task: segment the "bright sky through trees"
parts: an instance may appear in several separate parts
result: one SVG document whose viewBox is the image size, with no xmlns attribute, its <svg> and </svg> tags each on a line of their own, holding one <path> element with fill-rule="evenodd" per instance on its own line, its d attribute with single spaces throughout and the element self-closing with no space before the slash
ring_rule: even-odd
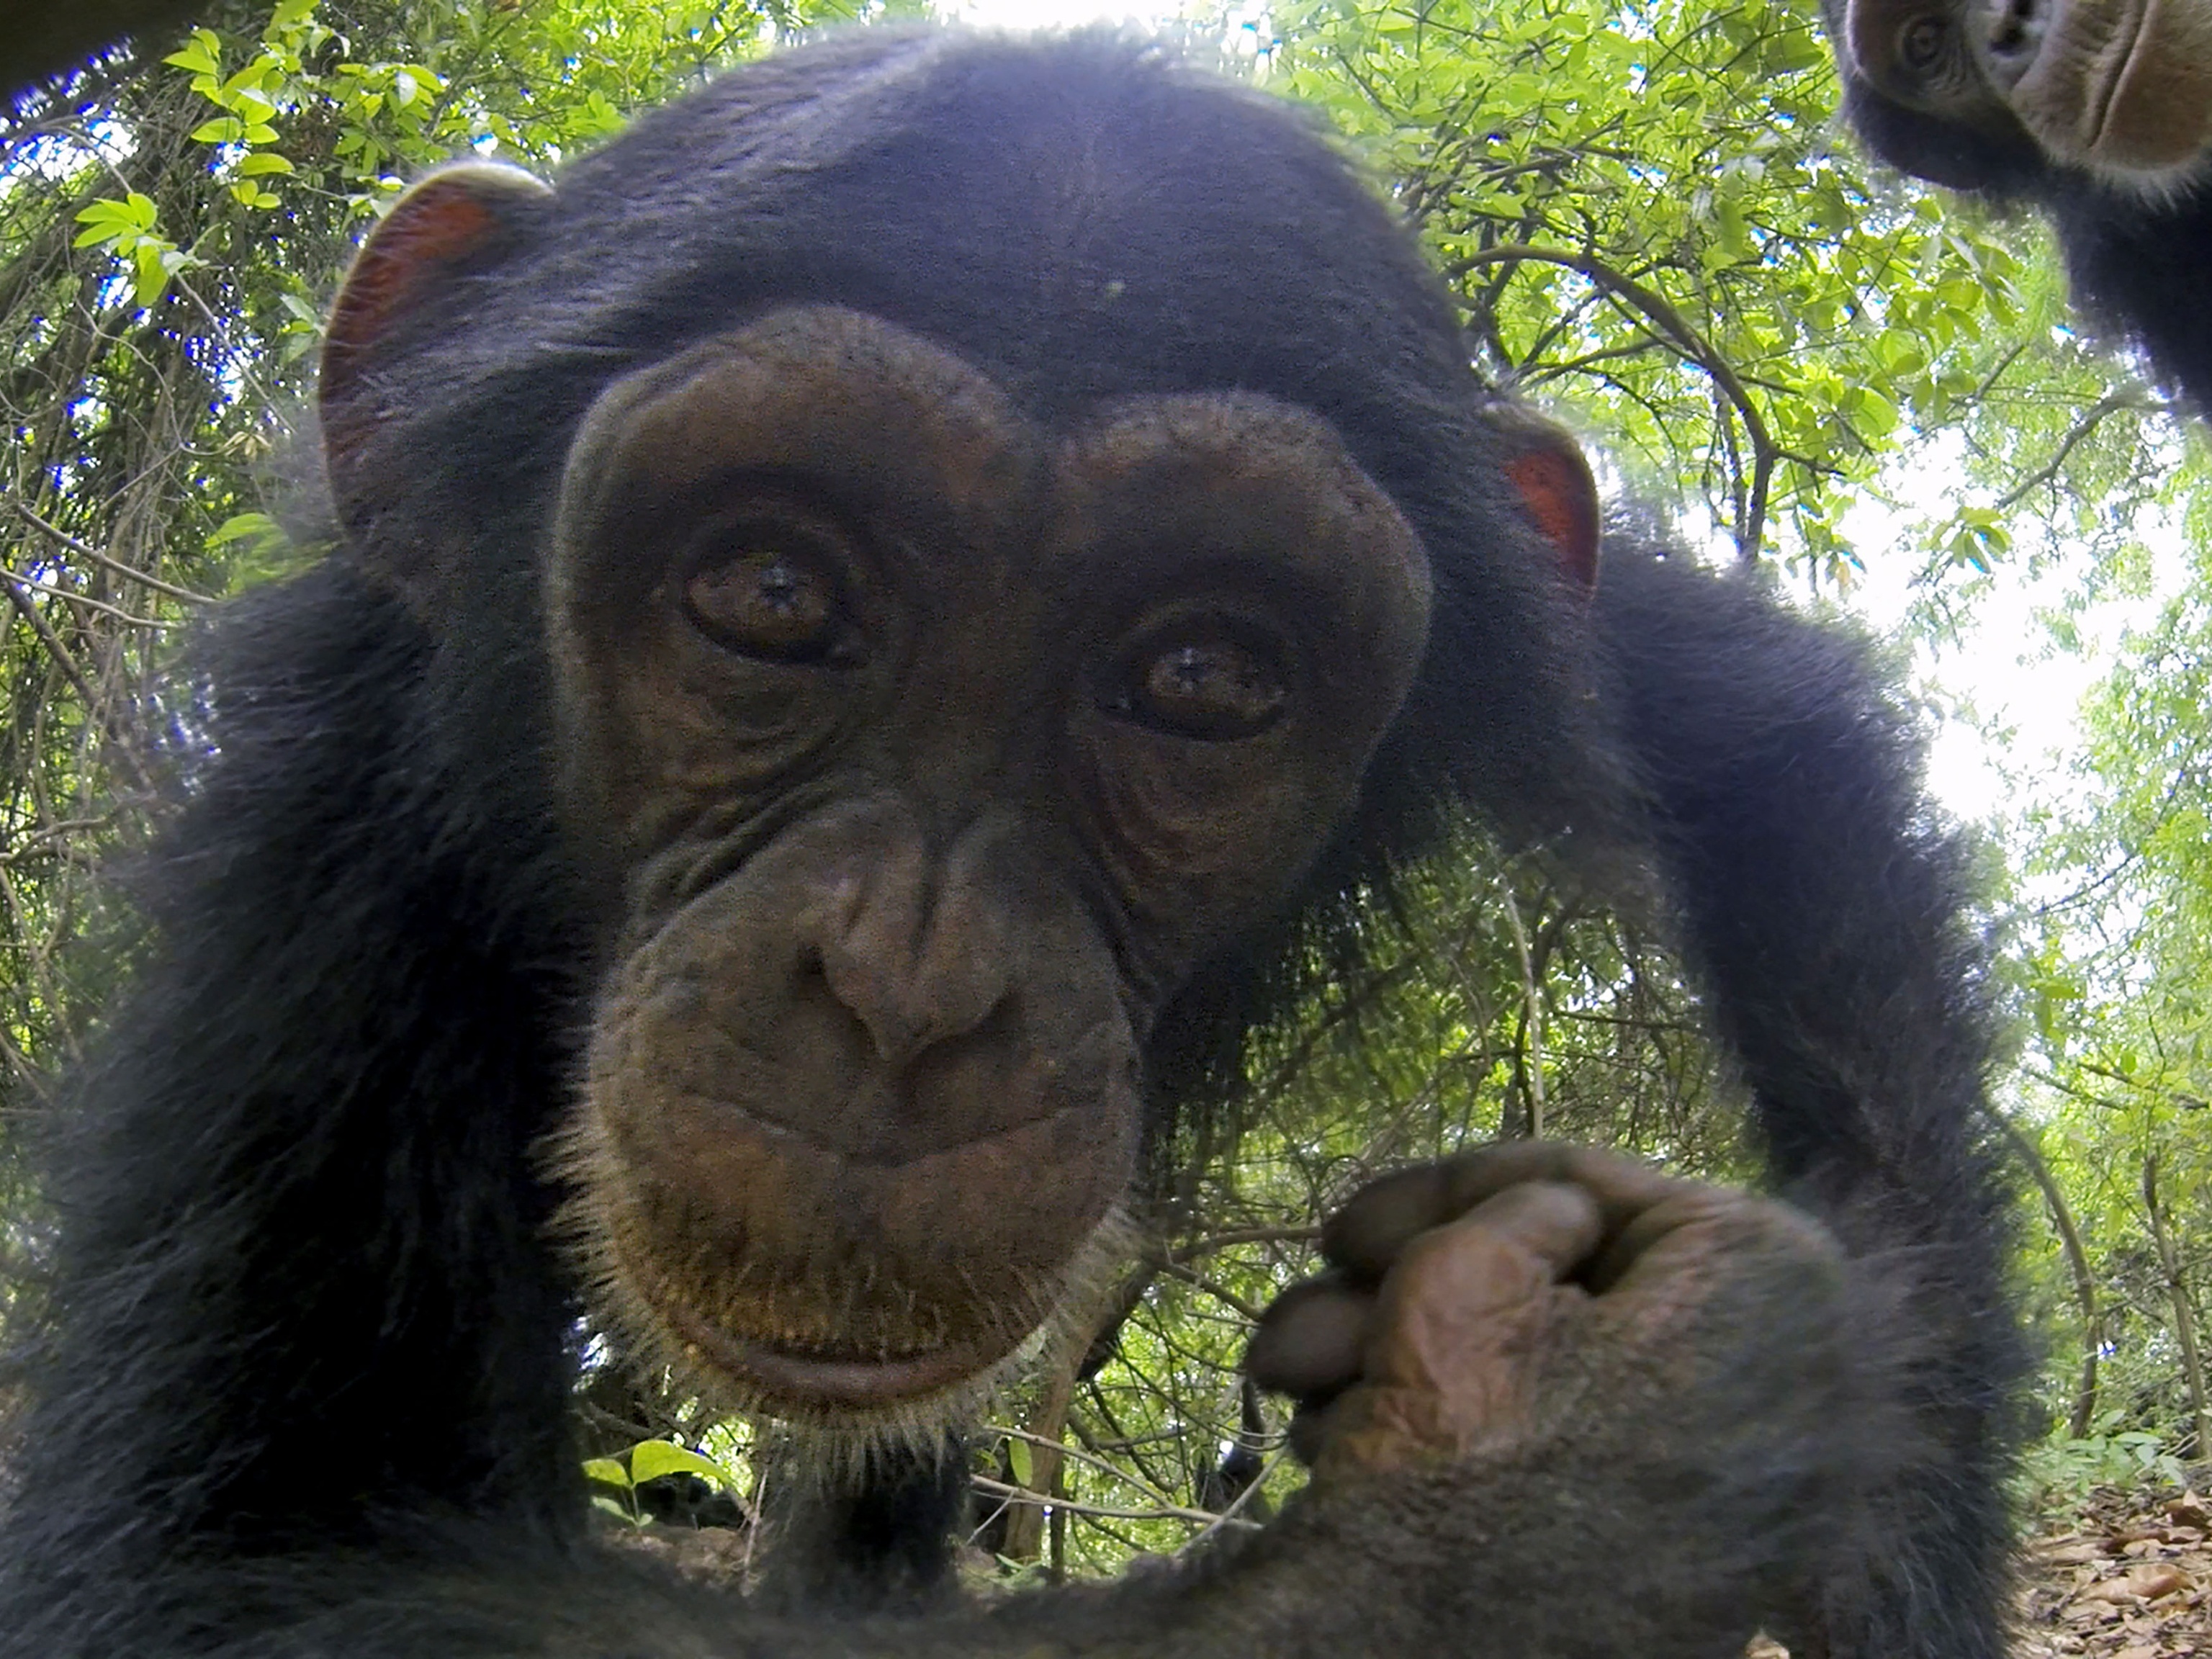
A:
<svg viewBox="0 0 2212 1659">
<path fill-rule="evenodd" d="M 1174 9 L 1135 0 L 949 0 L 939 9 L 948 18 L 981 27 L 1012 29 L 1028 29 L 1073 27 L 1097 21 L 1133 21 L 1140 26 L 1153 23 Z"/>
</svg>

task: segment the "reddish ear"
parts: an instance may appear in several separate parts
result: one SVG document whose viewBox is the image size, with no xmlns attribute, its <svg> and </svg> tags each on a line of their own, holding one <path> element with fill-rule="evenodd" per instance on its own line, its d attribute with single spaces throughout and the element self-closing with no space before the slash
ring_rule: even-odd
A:
<svg viewBox="0 0 2212 1659">
<path fill-rule="evenodd" d="M 1601 517 L 1594 476 L 1580 446 L 1565 428 L 1518 405 L 1500 403 L 1485 411 L 1486 422 L 1504 440 L 1503 470 L 1538 530 L 1553 547 L 1561 572 L 1577 592 L 1587 598 L 1597 585 Z"/>
<path fill-rule="evenodd" d="M 327 465 L 342 511 L 359 495 L 354 463 L 381 416 L 373 386 L 381 351 L 404 319 L 459 270 L 505 249 L 523 222 L 551 192 L 547 185 L 519 168 L 487 162 L 464 162 L 435 172 L 403 192 L 373 230 L 345 276 L 329 319 L 320 362 L 318 407 Z"/>
</svg>

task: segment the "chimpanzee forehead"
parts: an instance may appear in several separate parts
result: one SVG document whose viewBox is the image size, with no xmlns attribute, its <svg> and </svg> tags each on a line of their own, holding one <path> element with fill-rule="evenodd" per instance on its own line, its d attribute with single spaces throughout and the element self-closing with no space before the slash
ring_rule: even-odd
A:
<svg viewBox="0 0 2212 1659">
<path fill-rule="evenodd" d="M 664 349 L 671 334 L 706 332 L 792 301 L 836 303 L 884 317 L 963 353 L 1048 422 L 1097 400 L 1133 392 L 1262 391 L 1357 425 L 1380 380 L 1426 381 L 1430 395 L 1455 396 L 1472 384 L 1449 309 L 1395 216 L 1304 116 L 1279 101 L 1183 71 L 1126 41 L 1097 37 L 1040 43 L 884 36 L 742 69 L 698 95 L 690 119 L 648 121 L 562 178 L 563 240 L 611 244 L 574 317 L 596 341 Z"/>
</svg>

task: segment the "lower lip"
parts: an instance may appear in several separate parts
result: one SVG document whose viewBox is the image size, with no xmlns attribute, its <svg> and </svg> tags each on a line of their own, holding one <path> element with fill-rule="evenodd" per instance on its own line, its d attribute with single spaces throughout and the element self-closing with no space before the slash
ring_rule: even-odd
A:
<svg viewBox="0 0 2212 1659">
<path fill-rule="evenodd" d="M 658 1309 L 679 1340 L 714 1368 L 793 1407 L 882 1408 L 933 1395 L 978 1376 L 991 1362 L 973 1345 L 957 1344 L 919 1356 L 886 1360 L 852 1360 L 797 1356 L 762 1343 L 731 1335 L 687 1310 L 662 1306 Z"/>
</svg>

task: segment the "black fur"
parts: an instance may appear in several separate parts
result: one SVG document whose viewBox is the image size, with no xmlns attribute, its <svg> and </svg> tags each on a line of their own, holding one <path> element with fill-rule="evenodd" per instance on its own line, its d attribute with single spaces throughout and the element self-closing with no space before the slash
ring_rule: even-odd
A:
<svg viewBox="0 0 2212 1659">
<path fill-rule="evenodd" d="M 39 78 L 62 74 L 88 55 L 112 46 L 124 34 L 161 40 L 175 33 L 193 12 L 205 9 L 189 0 L 80 0 L 79 3 L 56 6 L 48 0 L 0 0 L 0 98 L 11 98 Z"/>
<path fill-rule="evenodd" d="M 1990 1044 L 1975 945 L 1959 925 L 1969 884 L 1960 849 L 1929 819 L 1898 712 L 1872 692 L 1861 651 L 1784 616 L 1744 585 L 1717 583 L 1672 562 L 1614 560 L 1601 611 L 1622 690 L 1627 736 L 1656 803 L 1661 854 L 1685 918 L 1689 954 L 1713 991 L 1716 1023 L 1739 1054 L 1779 1188 L 1829 1221 L 1855 1253 L 1880 1264 L 1865 1313 L 1869 1343 L 1887 1346 L 1916 1420 L 1912 1447 L 1876 1504 L 1880 1535 L 1895 1547 L 1869 1549 L 1866 1626 L 1844 1652 L 1997 1655 L 2008 1522 L 2002 1483 L 2019 1423 L 2012 1406 L 2024 1356 L 2006 1301 L 2002 1182 L 1979 1114 Z"/>
<path fill-rule="evenodd" d="M 663 111 L 568 170 L 507 261 L 418 319 L 420 343 L 380 386 L 379 471 L 406 483 L 323 569 L 232 606 L 205 641 L 204 708 L 152 884 L 150 957 L 86 1075 L 47 1179 L 61 1221 L 52 1327 L 0 1549 L 0 1655 L 31 1656 L 1182 1652 L 1714 1655 L 1741 1644 L 1740 1574 L 1796 1536 L 1787 1457 L 1758 1437 L 1766 1400 L 1680 1431 L 1699 1492 L 1617 1487 L 1619 1448 L 1514 1473 L 1482 1547 L 1419 1530 L 1433 1499 L 1413 1482 L 1413 1553 L 1355 1514 L 1298 1504 L 1258 1545 L 1157 1582 L 890 1625 L 734 1607 L 592 1551 L 568 1426 L 572 1308 L 534 1147 L 562 1106 L 596 951 L 592 903 L 554 828 L 535 554 L 572 426 L 599 385 L 689 339 L 794 296 L 868 309 L 960 351 L 1047 422 L 1128 390 L 1255 388 L 1321 411 L 1422 533 L 1440 587 L 1430 653 L 1358 812 L 1306 896 L 1322 907 L 1431 842 L 1444 803 L 1474 800 L 1514 837 L 1559 837 L 1611 873 L 1656 860 L 1723 1030 L 1741 1053 L 1778 1176 L 1859 1250 L 1875 1378 L 1908 1414 L 1829 1577 L 1825 1632 L 1837 1655 L 1993 1659 L 2000 1650 L 2008 1401 L 2021 1365 L 2000 1279 L 2004 1196 L 1976 1128 L 1988 1035 L 1958 853 L 1929 822 L 1911 739 L 1857 645 L 1784 612 L 1753 584 L 1618 546 L 1589 617 L 1514 504 L 1448 301 L 1392 217 L 1294 110 L 1180 73 L 1120 41 L 1016 44 L 869 32 L 771 59 Z M 1276 976 L 1261 945 L 1197 975 L 1164 1020 L 1151 1056 L 1163 1097 L 1218 1079 Z M 861 1498 L 820 1548 L 821 1584 L 889 1558 L 928 1577 L 936 1538 L 879 1521 L 950 1508 L 928 1483 Z M 371 574 L 465 543 L 466 570 L 410 610 Z M 1538 1566 L 1596 1552 L 1614 1587 L 1565 1607 Z M 1772 1529 L 1703 1530 L 1726 1493 L 1765 1494 Z M 1796 1340 L 1780 1307 L 1743 1310 L 1778 1345 Z"/>
<path fill-rule="evenodd" d="M 2091 314 L 2142 350 L 2154 380 L 2182 393 L 2198 413 L 2212 409 L 2212 318 L 2200 301 L 2203 270 L 2212 253 L 2212 194 L 2201 185 L 2167 204 L 2155 205 L 2127 199 L 2091 179 L 2063 176 L 2048 180 L 2034 198 L 2048 210 L 2057 229 L 2075 294 Z"/>
</svg>

